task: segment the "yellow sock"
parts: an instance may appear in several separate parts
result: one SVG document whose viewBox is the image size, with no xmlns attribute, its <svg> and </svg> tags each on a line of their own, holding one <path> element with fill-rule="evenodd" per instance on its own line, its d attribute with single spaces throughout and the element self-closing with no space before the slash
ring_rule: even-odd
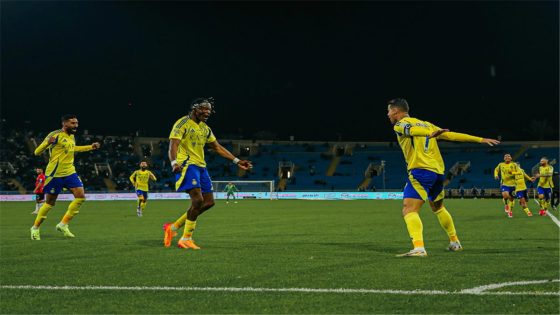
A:
<svg viewBox="0 0 560 315">
<path fill-rule="evenodd" d="M 407 226 L 408 231 L 413 243 L 414 247 L 416 248 L 420 247 L 424 247 L 423 234 L 423 225 L 418 213 L 416 212 L 411 212 L 404 216 L 405 222 Z"/>
<path fill-rule="evenodd" d="M 546 207 L 546 201 L 543 199 L 539 199 L 539 204 L 541 208 L 541 209 L 545 209 Z"/>
<path fill-rule="evenodd" d="M 546 201 L 545 199 L 545 210 L 547 210 L 550 206 L 551 205 L 550 201 Z"/>
<path fill-rule="evenodd" d="M 458 240 L 452 217 L 445 207 L 443 207 L 433 214 L 435 214 L 436 215 L 441 226 L 445 231 L 448 234 L 450 241 L 455 242 L 459 241 Z"/>
<path fill-rule="evenodd" d="M 530 209 L 527 207 L 523 208 L 523 209 L 527 214 L 530 213 Z"/>
<path fill-rule="evenodd" d="M 196 226 L 196 221 L 185 220 L 185 225 L 184 232 L 182 238 L 185 239 L 191 239 Z"/>
<path fill-rule="evenodd" d="M 44 203 L 39 210 L 34 223 L 34 226 L 38 228 L 47 217 L 47 214 L 49 211 L 53 206 L 50 205 L 46 203 Z"/>
<path fill-rule="evenodd" d="M 173 223 L 172 227 L 176 230 L 180 229 L 185 223 L 185 222 L 187 219 L 187 214 L 185 213 Z"/>
<path fill-rule="evenodd" d="M 141 201 L 140 206 L 142 210 L 143 212 L 146 206 L 146 203 L 148 202 L 142 202 Z"/>
<path fill-rule="evenodd" d="M 508 202 L 510 209 L 510 211 L 512 211 L 515 204 L 515 200 L 509 200 Z"/>
<path fill-rule="evenodd" d="M 75 198 L 70 204 L 67 211 L 61 221 L 61 223 L 66 224 L 68 224 L 70 220 L 72 220 L 73 217 L 79 213 L 79 209 L 86 199 L 84 198 Z"/>
</svg>

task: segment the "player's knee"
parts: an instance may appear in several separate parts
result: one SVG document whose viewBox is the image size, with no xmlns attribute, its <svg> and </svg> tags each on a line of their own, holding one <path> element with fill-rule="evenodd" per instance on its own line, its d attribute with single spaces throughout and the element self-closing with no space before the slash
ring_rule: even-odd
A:
<svg viewBox="0 0 560 315">
<path fill-rule="evenodd" d="M 207 210 L 211 208 L 215 205 L 215 203 L 212 199 L 212 201 L 205 201 L 203 207 L 206 211 Z"/>
<path fill-rule="evenodd" d="M 201 208 L 203 204 L 203 198 L 201 197 L 193 197 L 195 198 L 191 198 L 192 206 L 193 209 L 197 209 L 197 210 Z"/>
</svg>

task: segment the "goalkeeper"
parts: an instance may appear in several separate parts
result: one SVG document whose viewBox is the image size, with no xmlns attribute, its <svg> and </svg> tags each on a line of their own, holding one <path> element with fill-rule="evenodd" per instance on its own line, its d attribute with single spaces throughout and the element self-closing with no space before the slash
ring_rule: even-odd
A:
<svg viewBox="0 0 560 315">
<path fill-rule="evenodd" d="M 235 185 L 231 182 L 229 182 L 225 187 L 224 192 L 228 193 L 227 194 L 226 199 L 226 203 L 229 203 L 229 199 L 231 195 L 233 197 L 234 203 L 237 203 L 236 196 L 235 198 L 235 193 L 239 191 Z"/>
</svg>

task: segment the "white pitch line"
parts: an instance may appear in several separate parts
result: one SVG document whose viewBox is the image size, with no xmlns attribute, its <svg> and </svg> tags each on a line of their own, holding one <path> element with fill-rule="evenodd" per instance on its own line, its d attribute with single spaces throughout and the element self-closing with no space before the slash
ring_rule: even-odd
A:
<svg viewBox="0 0 560 315">
<path fill-rule="evenodd" d="M 560 228 L 560 220 L 553 215 L 550 211 L 547 211 L 547 214 L 554 223 Z"/>
<path fill-rule="evenodd" d="M 98 290 L 121 291 L 202 291 L 225 292 L 266 292 L 311 293 L 358 294 L 378 294 L 401 295 L 511 295 L 554 296 L 560 296 L 560 292 L 486 292 L 487 289 L 480 289 L 476 288 L 459 291 L 427 290 L 416 290 L 364 289 L 349 289 L 345 288 L 331 289 L 303 288 L 266 288 L 244 287 L 178 287 L 156 286 L 59 286 L 37 285 L 1 285 L 1 289 L 43 290 Z M 550 282 L 549 280 L 543 280 L 538 283 L 543 283 Z M 551 280 L 557 282 L 559 280 Z"/>
<path fill-rule="evenodd" d="M 480 286 L 468 289 L 461 290 L 460 292 L 463 293 L 477 294 L 484 293 L 488 290 L 496 289 L 511 286 L 518 286 L 536 284 L 544 284 L 549 283 L 560 282 L 560 279 L 555 279 L 553 280 L 542 280 L 524 281 L 508 282 L 492 284 Z"/>
<path fill-rule="evenodd" d="M 546 212 L 547 214 L 554 223 L 560 228 L 560 220 L 554 216 L 551 212 L 547 210 Z M 540 208 L 540 203 L 536 200 L 538 199 L 533 199 L 539 206 Z"/>
</svg>

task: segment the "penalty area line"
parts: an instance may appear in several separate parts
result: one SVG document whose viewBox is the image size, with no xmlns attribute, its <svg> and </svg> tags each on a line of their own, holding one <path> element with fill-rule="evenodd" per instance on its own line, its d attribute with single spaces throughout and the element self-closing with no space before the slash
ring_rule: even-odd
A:
<svg viewBox="0 0 560 315">
<path fill-rule="evenodd" d="M 505 295 L 560 296 L 560 292 L 544 292 L 540 291 L 520 292 L 506 292 L 502 291 L 496 292 L 488 292 L 486 287 L 480 287 L 458 291 L 432 290 L 403 290 L 381 289 L 360 289 L 338 288 L 331 289 L 309 288 L 269 288 L 247 287 L 179 287 L 157 286 L 60 286 L 38 285 L 1 285 L 0 289 L 13 290 L 38 290 L 55 291 L 59 290 L 78 291 L 91 290 L 108 291 L 176 291 L 221 292 L 256 292 L 267 293 L 271 292 L 284 293 L 320 293 L 343 294 L 377 294 L 400 295 Z M 558 282 L 558 280 L 543 280 L 547 282 Z M 488 285 L 493 288 L 497 285 Z M 508 286 L 506 284 L 498 287 Z M 540 283 L 546 283 L 541 281 Z"/>
</svg>

